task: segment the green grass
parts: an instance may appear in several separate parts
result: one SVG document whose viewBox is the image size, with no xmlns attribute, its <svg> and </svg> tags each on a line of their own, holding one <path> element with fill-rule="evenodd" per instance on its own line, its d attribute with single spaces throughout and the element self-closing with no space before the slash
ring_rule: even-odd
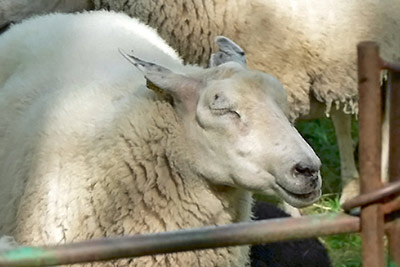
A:
<svg viewBox="0 0 400 267">
<path fill-rule="evenodd" d="M 361 247 L 361 239 L 359 234 L 340 234 L 336 235 L 321 237 L 320 240 L 327 249 L 333 265 L 335 267 L 360 267 L 362 262 Z M 327 194 L 322 196 L 318 202 L 311 206 L 302 210 L 305 215 L 316 214 L 330 212 L 341 212 L 339 200 L 339 194 Z"/>
</svg>

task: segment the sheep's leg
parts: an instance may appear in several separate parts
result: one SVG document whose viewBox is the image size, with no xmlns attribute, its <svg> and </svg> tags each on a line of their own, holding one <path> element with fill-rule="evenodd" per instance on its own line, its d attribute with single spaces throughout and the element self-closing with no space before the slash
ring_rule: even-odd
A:
<svg viewBox="0 0 400 267">
<path fill-rule="evenodd" d="M 383 109 L 382 132 L 382 141 L 381 170 L 381 174 L 382 182 L 387 183 L 389 180 L 389 147 L 390 115 L 390 108 L 391 90 L 390 92 L 391 84 L 391 79 L 387 77 L 388 73 L 384 73 L 384 76 L 380 79 L 382 79 L 382 83 L 381 87 L 383 98 L 383 103 L 384 109 Z"/>
<path fill-rule="evenodd" d="M 359 182 L 358 178 L 359 176 L 354 161 L 353 152 L 349 150 L 352 148 L 351 129 L 351 116 L 335 110 L 332 114 L 332 118 L 337 136 L 341 161 L 342 180 L 344 184 L 344 188 L 342 192 L 341 203 L 359 194 Z M 389 119 L 390 91 L 384 92 L 383 98 L 385 102 L 384 105 L 385 109 L 384 109 L 382 125 L 382 145 L 381 168 L 381 172 L 382 182 L 388 182 L 389 148 Z M 386 89 L 384 86 L 383 90 L 388 90 L 389 86 Z M 353 177 L 357 179 L 352 179 Z"/>
<path fill-rule="evenodd" d="M 359 174 L 355 162 L 353 148 L 353 144 L 351 136 L 351 115 L 345 114 L 342 110 L 338 110 L 334 109 L 331 114 L 336 133 L 339 150 L 341 167 L 341 176 L 343 184 L 344 185 L 341 198 L 341 203 L 359 194 L 359 180 L 358 182 Z"/>
<path fill-rule="evenodd" d="M 382 125 L 382 145 L 381 166 L 381 172 L 382 182 L 388 182 L 389 180 L 389 151 L 389 117 L 388 111 L 385 111 L 384 117 Z"/>
</svg>

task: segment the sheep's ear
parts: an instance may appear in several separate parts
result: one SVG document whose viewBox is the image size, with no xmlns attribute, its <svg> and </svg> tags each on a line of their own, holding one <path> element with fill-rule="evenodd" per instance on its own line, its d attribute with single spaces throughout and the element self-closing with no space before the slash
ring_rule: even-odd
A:
<svg viewBox="0 0 400 267">
<path fill-rule="evenodd" d="M 143 73 L 146 79 L 147 87 L 155 92 L 163 95 L 168 94 L 172 96 L 174 105 L 187 111 L 194 108 L 197 102 L 198 95 L 197 92 L 201 82 L 193 78 L 186 76 L 183 74 L 176 73 L 162 66 L 142 60 L 134 56 L 128 54 L 120 49 L 119 52 L 130 62 Z"/>
<path fill-rule="evenodd" d="M 210 59 L 209 64 L 210 67 L 214 67 L 227 62 L 232 61 L 242 64 L 244 66 L 246 66 L 246 58 L 244 50 L 238 45 L 228 38 L 223 36 L 216 36 L 215 41 L 219 47 L 219 51 L 211 55 Z"/>
</svg>

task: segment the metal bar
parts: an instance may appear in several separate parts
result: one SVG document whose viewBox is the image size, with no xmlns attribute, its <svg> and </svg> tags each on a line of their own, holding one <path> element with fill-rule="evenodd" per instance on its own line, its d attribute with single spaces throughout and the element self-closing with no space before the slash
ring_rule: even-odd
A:
<svg viewBox="0 0 400 267">
<path fill-rule="evenodd" d="M 348 211 L 354 208 L 364 206 L 378 202 L 383 200 L 388 197 L 398 193 L 400 192 L 400 181 L 390 183 L 383 186 L 382 188 L 372 192 L 360 195 L 343 203 L 342 206 L 343 210 Z"/>
<path fill-rule="evenodd" d="M 397 197 L 393 199 L 389 202 L 382 205 L 382 211 L 384 215 L 389 214 L 394 212 L 400 210 L 400 196 L 397 196 Z"/>
<path fill-rule="evenodd" d="M 307 216 L 298 218 L 285 218 L 234 224 L 221 226 L 207 227 L 154 234 L 147 234 L 123 237 L 102 239 L 71 244 L 40 248 L 24 247 L 6 252 L 0 253 L 0 265 L 9 267 L 18 266 L 48 266 L 109 260 L 121 258 L 134 257 L 200 249 L 252 244 L 257 244 L 294 239 L 307 238 L 335 234 L 356 232 L 360 231 L 360 218 L 336 213 L 331 214 Z"/>
<path fill-rule="evenodd" d="M 388 86 L 391 95 L 390 102 L 390 110 L 389 143 L 389 179 L 391 182 L 400 181 L 400 167 L 399 163 L 400 157 L 400 139 L 399 141 L 400 133 L 400 64 L 397 70 L 398 72 L 389 73 Z M 398 266 L 400 266 L 400 219 L 397 219 L 395 223 L 390 228 L 387 233 L 388 235 L 391 256 Z"/>
<path fill-rule="evenodd" d="M 379 55 L 379 48 L 377 44 L 373 42 L 362 42 L 357 46 L 358 56 L 358 70 L 359 104 L 360 166 L 360 180 L 361 194 L 369 193 L 379 189 L 382 185 L 380 180 L 381 174 L 381 128 L 382 106 L 380 87 L 380 71 L 382 67 L 382 61 Z M 374 204 L 363 207 L 361 213 L 361 220 L 362 230 L 361 235 L 362 241 L 363 267 L 375 267 L 384 266 L 384 245 L 383 241 L 384 231 L 384 226 L 383 215 L 381 209 L 381 204 Z"/>
</svg>

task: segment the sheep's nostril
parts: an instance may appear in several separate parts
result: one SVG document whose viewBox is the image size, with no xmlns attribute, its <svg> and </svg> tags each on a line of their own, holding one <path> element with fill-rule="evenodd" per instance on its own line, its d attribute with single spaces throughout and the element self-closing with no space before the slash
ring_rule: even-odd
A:
<svg viewBox="0 0 400 267">
<path fill-rule="evenodd" d="M 320 170 L 312 166 L 300 163 L 299 163 L 295 165 L 294 170 L 294 175 L 297 176 L 301 175 L 302 176 L 311 177 L 316 176 L 316 175 L 318 172 Z"/>
</svg>

